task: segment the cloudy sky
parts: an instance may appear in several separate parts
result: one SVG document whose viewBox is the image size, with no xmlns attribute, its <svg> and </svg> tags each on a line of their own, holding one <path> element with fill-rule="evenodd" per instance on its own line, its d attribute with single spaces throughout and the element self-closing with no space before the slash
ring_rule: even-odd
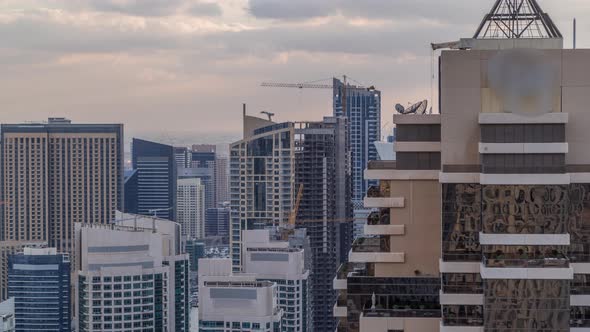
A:
<svg viewBox="0 0 590 332">
<path fill-rule="evenodd" d="M 252 114 L 267 110 L 277 113 L 277 120 L 315 120 L 331 113 L 331 90 L 272 89 L 259 87 L 261 81 L 305 82 L 346 74 L 365 85 L 375 85 L 383 94 L 383 124 L 386 128 L 396 102 L 405 103 L 431 97 L 431 54 L 429 42 L 448 41 L 471 36 L 484 14 L 493 5 L 491 0 L 0 0 L 0 98 L 1 122 L 44 120 L 50 116 L 66 116 L 78 122 L 121 122 L 126 124 L 126 136 L 155 134 L 215 142 L 232 139 L 241 134 L 241 104 L 246 101 Z M 571 20 L 578 16 L 579 47 L 590 47 L 590 0 L 538 0 L 544 9 L 549 12 L 565 37 L 567 46 L 571 45 Z"/>
</svg>

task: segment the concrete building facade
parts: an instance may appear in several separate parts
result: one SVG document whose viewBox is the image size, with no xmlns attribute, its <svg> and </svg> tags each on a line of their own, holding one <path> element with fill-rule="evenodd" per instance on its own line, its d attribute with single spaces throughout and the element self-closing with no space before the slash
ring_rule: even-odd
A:
<svg viewBox="0 0 590 332">
<path fill-rule="evenodd" d="M 370 162 L 365 178 L 380 179 L 380 187 L 370 191 L 364 204 L 390 208 L 391 214 L 382 219 L 383 209 L 367 225 L 365 231 L 374 234 L 393 234 L 388 241 L 380 236 L 353 245 L 350 262 L 376 260 L 374 274 L 385 273 L 386 277 L 413 273 L 420 277 L 441 277 L 438 298 L 440 319 L 425 316 L 431 302 L 410 303 L 408 307 L 400 307 L 400 288 L 387 291 L 392 307 L 376 291 L 373 297 L 369 287 L 364 287 L 365 301 L 363 311 L 358 314 L 360 331 L 458 331 L 473 332 L 496 331 L 584 331 L 588 328 L 590 247 L 587 240 L 590 235 L 588 212 L 590 161 L 588 150 L 590 114 L 586 110 L 590 93 L 590 51 L 577 49 L 563 49 L 563 39 L 547 14 L 542 12 L 535 1 L 524 1 L 527 5 L 533 3 L 532 21 L 543 20 L 542 28 L 549 30 L 545 36 L 523 37 L 540 31 L 516 33 L 512 30 L 501 39 L 490 37 L 485 27 L 488 23 L 501 30 L 510 25 L 497 24 L 502 20 L 514 20 L 511 29 L 527 29 L 516 21 L 520 15 L 503 16 L 493 12 L 486 16 L 475 39 L 461 40 L 455 50 L 443 51 L 440 57 L 440 115 L 396 115 L 393 120 L 397 125 L 397 162 Z M 350 298 L 358 290 L 352 284 L 366 269 L 352 266 L 333 282 L 347 297 L 334 311 L 351 325 L 358 312 L 353 310 L 357 302 Z M 423 283 L 401 288 L 406 292 L 427 289 Z M 507 1 L 497 1 L 495 8 L 511 8 Z M 402 210 L 418 204 L 420 208 L 406 212 Z M 381 264 L 386 259 L 393 263 L 386 268 Z M 374 248 L 365 250 L 360 245 L 370 245 Z M 436 298 L 435 292 L 429 291 L 431 300 Z M 434 220 L 441 225 L 427 225 Z"/>
<path fill-rule="evenodd" d="M 232 272 L 232 259 L 199 259 L 199 331 L 208 332 L 260 331 L 269 332 L 281 332 L 281 320 L 283 313 L 278 304 L 278 287 L 276 283 L 268 281 L 257 281 L 254 276 Z"/>
<path fill-rule="evenodd" d="M 189 331 L 189 257 L 183 250 L 179 224 L 167 220 L 128 214 L 118 214 L 118 220 L 111 226 L 76 224 L 76 247 L 80 255 L 74 279 L 75 297 L 75 319 L 77 331 L 143 331 L 147 330 L 164 331 Z"/>
<path fill-rule="evenodd" d="M 244 232 L 244 246 L 245 258 L 244 273 L 255 275 L 255 279 L 259 281 L 270 281 L 277 284 L 277 299 L 279 307 L 283 310 L 281 331 L 290 332 L 296 332 L 313 331 L 311 327 L 311 315 L 310 272 L 305 265 L 305 253 L 303 248 L 291 247 L 288 241 L 271 241 L 271 234 L 269 230 L 249 230 Z"/>
</svg>

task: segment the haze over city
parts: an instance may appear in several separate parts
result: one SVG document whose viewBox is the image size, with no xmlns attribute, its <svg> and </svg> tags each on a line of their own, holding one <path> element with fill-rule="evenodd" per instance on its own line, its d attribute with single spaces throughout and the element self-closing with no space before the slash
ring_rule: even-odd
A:
<svg viewBox="0 0 590 332">
<path fill-rule="evenodd" d="M 274 1 L 268 0 L 0 0 L 0 103 L 2 107 L 3 122 L 40 121 L 50 116 L 65 116 L 77 122 L 125 123 L 126 137 L 140 135 L 178 141 L 230 142 L 241 135 L 241 102 L 247 103 L 252 114 L 265 110 L 275 112 L 277 120 L 316 120 L 331 113 L 331 90 L 264 89 L 258 85 L 263 81 L 294 82 L 312 81 L 346 74 L 363 84 L 376 86 L 382 93 L 382 125 L 391 127 L 393 105 L 431 98 L 431 51 L 428 43 L 455 40 L 459 36 L 469 37 L 491 5 L 490 0 L 321 0 Z M 590 21 L 585 19 L 590 13 L 590 2 L 583 0 L 541 0 L 541 4 L 564 33 L 564 45 L 571 46 L 571 20 L 578 16 L 578 46 L 590 45 Z"/>
</svg>

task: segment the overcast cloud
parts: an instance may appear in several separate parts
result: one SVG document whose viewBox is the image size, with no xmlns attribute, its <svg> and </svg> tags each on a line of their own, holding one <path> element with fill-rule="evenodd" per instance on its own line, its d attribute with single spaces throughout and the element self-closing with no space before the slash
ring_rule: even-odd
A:
<svg viewBox="0 0 590 332">
<path fill-rule="evenodd" d="M 390 121 L 394 102 L 405 103 L 434 96 L 432 91 L 430 42 L 470 37 L 493 0 L 212 0 L 0 0 L 0 105 L 3 111 L 3 122 L 45 119 L 50 116 L 67 116 L 78 122 L 125 122 L 127 137 L 147 133 L 164 133 L 169 136 L 202 137 L 212 142 L 239 137 L 241 125 L 241 103 L 246 101 L 252 114 L 268 109 L 277 114 L 277 120 L 315 120 L 331 113 L 331 92 L 327 90 L 297 90 L 260 88 L 261 81 L 310 81 L 345 74 L 367 85 L 374 85 L 383 92 L 383 125 Z M 579 24 L 579 47 L 589 46 L 590 37 L 582 32 L 589 31 L 590 0 L 539 0 L 540 4 L 554 19 L 566 38 L 566 45 L 571 45 L 571 20 L 577 15 Z"/>
</svg>

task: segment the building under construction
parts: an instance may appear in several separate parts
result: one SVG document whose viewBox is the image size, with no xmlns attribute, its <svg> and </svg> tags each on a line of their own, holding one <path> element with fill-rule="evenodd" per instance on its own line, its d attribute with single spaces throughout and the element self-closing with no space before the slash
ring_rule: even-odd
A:
<svg viewBox="0 0 590 332">
<path fill-rule="evenodd" d="M 590 155 L 588 148 L 590 117 L 590 54 L 588 50 L 564 49 L 561 32 L 535 0 L 497 0 L 472 37 L 449 43 L 433 44 L 433 49 L 446 48 L 439 57 L 439 78 L 440 114 L 400 114 L 393 116 L 397 127 L 396 162 L 371 162 L 364 178 L 380 180 L 380 185 L 369 190 L 364 206 L 383 208 L 369 216 L 365 230 L 366 237 L 355 241 L 349 256 L 350 263 L 341 267 L 334 284 L 341 294 L 334 311 L 340 319 L 339 331 L 395 332 L 429 332 L 587 331 L 590 327 Z"/>
<path fill-rule="evenodd" d="M 352 237 L 351 171 L 347 119 L 343 117 L 327 117 L 318 122 L 276 123 L 244 114 L 244 138 L 230 146 L 231 243 L 234 271 L 241 271 L 244 253 L 240 249 L 243 230 L 265 228 L 274 226 L 306 228 L 311 250 L 311 309 L 312 331 L 333 331 L 336 327 L 336 320 L 333 315 L 333 308 L 336 298 L 336 291 L 331 287 L 337 267 L 346 260 Z"/>
</svg>

